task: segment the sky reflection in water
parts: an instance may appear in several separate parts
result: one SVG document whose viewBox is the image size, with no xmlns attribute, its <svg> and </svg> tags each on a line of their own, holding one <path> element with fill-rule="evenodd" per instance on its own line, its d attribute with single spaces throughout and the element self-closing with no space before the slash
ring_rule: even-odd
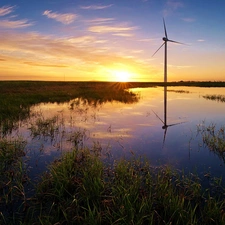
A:
<svg viewBox="0 0 225 225">
<path fill-rule="evenodd" d="M 21 126 L 19 133 L 28 139 L 28 146 L 30 158 L 30 163 L 34 169 L 30 172 L 35 174 L 41 171 L 48 163 L 61 154 L 62 151 L 70 150 L 73 146 L 69 140 L 73 137 L 74 133 L 79 132 L 86 135 L 82 140 L 85 146 L 91 146 L 95 143 L 100 143 L 103 149 L 110 152 L 113 158 L 126 157 L 132 156 L 131 152 L 137 155 L 142 155 L 147 157 L 153 165 L 166 165 L 168 164 L 180 169 L 195 170 L 202 173 L 210 172 L 217 176 L 222 176 L 224 169 L 224 165 L 223 161 L 206 147 L 203 146 L 201 135 L 197 135 L 197 125 L 203 123 L 215 123 L 219 126 L 224 125 L 225 111 L 225 103 L 208 100 L 201 96 L 208 94 L 224 94 L 225 88 L 172 87 L 167 87 L 167 124 L 182 123 L 167 128 L 165 142 L 163 143 L 165 129 L 162 129 L 164 116 L 164 87 L 152 88 L 132 89 L 133 92 L 140 94 L 140 101 L 132 104 L 126 104 L 115 102 L 100 104 L 102 105 L 92 106 L 76 99 L 69 103 L 61 104 L 41 104 L 32 108 L 33 115 L 29 121 Z M 58 130 L 53 139 L 40 137 L 30 138 L 30 130 L 26 129 L 39 118 L 53 118 L 55 115 L 57 119 Z"/>
</svg>

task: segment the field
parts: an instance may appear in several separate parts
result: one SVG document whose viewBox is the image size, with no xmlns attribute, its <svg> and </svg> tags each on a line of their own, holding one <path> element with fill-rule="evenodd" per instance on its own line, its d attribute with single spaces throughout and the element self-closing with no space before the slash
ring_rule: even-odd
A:
<svg viewBox="0 0 225 225">
<path fill-rule="evenodd" d="M 1 164 L 0 173 L 0 224 L 142 224 L 225 224 L 225 206 L 224 189 L 222 178 L 211 178 L 209 187 L 205 188 L 202 184 L 200 178 L 195 173 L 185 174 L 168 167 L 154 167 L 146 158 L 134 155 L 129 159 L 118 159 L 110 161 L 105 160 L 109 157 L 102 149 L 101 145 L 95 144 L 90 149 L 80 144 L 84 134 L 80 132 L 73 136 L 74 149 L 69 152 L 64 152 L 48 166 L 48 170 L 39 177 L 38 182 L 32 182 L 33 178 L 29 177 L 27 172 L 25 147 L 27 141 L 19 137 L 15 139 L 9 135 L 17 128 L 19 122 L 29 118 L 31 107 L 40 103 L 55 102 L 59 103 L 66 102 L 76 98 L 82 98 L 93 105 L 116 101 L 127 103 L 134 103 L 139 101 L 139 96 L 128 88 L 165 86 L 163 83 L 130 83 L 86 82 L 61 82 L 1 81 L 0 86 L 0 125 L 1 129 L 0 138 L 0 160 Z M 223 158 L 224 148 L 224 127 L 217 131 L 214 125 L 207 126 L 198 126 L 198 131 L 204 139 L 204 143 Z M 225 82 L 174 82 L 167 85 L 172 86 L 225 87 Z M 54 135 L 58 128 L 53 120 L 39 121 L 39 130 L 34 127 L 36 132 L 44 132 Z M 210 99 L 210 95 L 205 98 Z"/>
</svg>

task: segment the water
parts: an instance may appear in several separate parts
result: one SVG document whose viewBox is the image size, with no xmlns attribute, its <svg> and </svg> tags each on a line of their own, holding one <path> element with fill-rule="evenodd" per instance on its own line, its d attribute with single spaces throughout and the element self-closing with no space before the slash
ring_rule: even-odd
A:
<svg viewBox="0 0 225 225">
<path fill-rule="evenodd" d="M 178 169 L 188 171 L 196 171 L 201 176 L 209 172 L 212 176 L 220 176 L 224 175 L 224 162 L 220 157 L 211 151 L 203 144 L 202 137 L 197 131 L 197 125 L 214 123 L 218 128 L 224 124 L 225 120 L 225 103 L 216 101 L 208 100 L 203 97 L 207 94 L 221 94 L 225 93 L 225 88 L 174 87 L 168 87 L 166 96 L 163 87 L 156 88 L 141 88 L 131 89 L 133 93 L 137 93 L 140 97 L 139 101 L 131 104 L 118 102 L 108 102 L 100 104 L 90 104 L 79 99 L 72 100 L 68 103 L 60 104 L 41 104 L 32 107 L 30 118 L 20 123 L 19 129 L 13 132 L 12 136 L 23 136 L 28 142 L 26 149 L 27 153 L 27 162 L 29 166 L 30 176 L 36 176 L 47 169 L 47 165 L 62 154 L 62 152 L 69 151 L 76 145 L 80 147 L 85 146 L 90 147 L 94 145 L 100 147 L 115 159 L 122 157 L 128 157 L 141 155 L 147 157 L 153 166 L 164 165 L 169 165 Z M 48 134 L 34 136 L 31 129 L 39 119 L 46 120 L 54 120 L 54 126 L 58 128 L 53 132 L 52 136 Z M 71 140 L 80 140 L 75 143 Z"/>
</svg>

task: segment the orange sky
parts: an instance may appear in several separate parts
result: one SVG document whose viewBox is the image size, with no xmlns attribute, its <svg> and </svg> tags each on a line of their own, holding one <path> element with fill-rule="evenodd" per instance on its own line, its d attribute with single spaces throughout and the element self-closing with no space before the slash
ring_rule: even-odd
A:
<svg viewBox="0 0 225 225">
<path fill-rule="evenodd" d="M 150 1 L 140 0 L 140 8 L 129 8 L 129 5 L 110 4 L 86 5 L 74 5 L 56 9 L 44 2 L 40 3 L 39 7 L 33 8 L 28 3 L 23 5 L 15 4 L 11 5 L 0 3 L 0 80 L 29 80 L 90 81 L 94 80 L 113 81 L 163 81 L 164 51 L 163 47 L 153 58 L 152 55 L 162 43 L 162 38 L 164 34 L 162 17 L 165 16 L 169 38 L 186 43 L 188 45 L 180 45 L 168 42 L 168 81 L 191 80 L 224 80 L 225 62 L 225 54 L 221 46 L 224 46 L 224 42 L 209 42 L 219 36 L 207 35 L 207 27 L 198 32 L 198 25 L 201 21 L 201 16 L 197 21 L 197 14 L 189 18 L 184 18 L 184 8 L 188 9 L 188 5 L 179 1 L 165 0 L 163 4 L 154 6 L 154 16 L 151 20 L 147 17 L 138 17 L 138 13 L 146 12 L 143 7 L 149 7 Z M 122 12 L 129 9 L 130 15 Z M 132 15 L 135 11 L 137 15 Z"/>
</svg>

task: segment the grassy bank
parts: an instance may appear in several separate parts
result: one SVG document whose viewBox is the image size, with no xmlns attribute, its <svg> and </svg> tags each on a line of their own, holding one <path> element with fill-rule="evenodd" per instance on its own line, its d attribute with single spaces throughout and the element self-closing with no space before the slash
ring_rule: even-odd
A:
<svg viewBox="0 0 225 225">
<path fill-rule="evenodd" d="M 6 198 L 1 200 L 1 205 L 5 204 L 4 210 L 0 217 L 0 224 L 91 224 L 180 224 L 225 224 L 225 202 L 223 194 L 224 188 L 220 186 L 220 182 L 215 179 L 210 189 L 203 189 L 201 182 L 198 177 L 192 174 L 188 176 L 178 173 L 168 168 L 153 168 L 146 160 L 140 159 L 120 160 L 115 162 L 111 165 L 104 164 L 101 159 L 101 153 L 94 148 L 90 149 L 73 150 L 72 152 L 63 154 L 61 158 L 57 160 L 49 166 L 49 171 L 42 175 L 40 182 L 35 187 L 35 192 L 33 196 L 26 198 L 24 183 L 19 181 L 13 185 L 14 191 L 9 202 Z M 1 191 L 8 190 L 9 182 L 6 183 L 5 189 L 1 189 Z M 16 196 L 21 198 L 20 205 L 18 205 L 19 201 L 16 201 Z"/>
<path fill-rule="evenodd" d="M 0 134 L 4 135 L 12 130 L 19 125 L 17 125 L 18 121 L 22 121 L 29 117 L 30 113 L 30 107 L 36 104 L 43 103 L 55 103 L 53 102 L 61 103 L 70 101 L 72 99 L 79 98 L 85 100 L 86 104 L 89 105 L 95 106 L 104 102 L 108 102 L 117 101 L 125 103 L 133 103 L 139 101 L 139 96 L 126 89 L 118 83 L 94 82 L 54 82 L 20 81 L 0 81 L 0 129 L 1 127 Z"/>
</svg>

